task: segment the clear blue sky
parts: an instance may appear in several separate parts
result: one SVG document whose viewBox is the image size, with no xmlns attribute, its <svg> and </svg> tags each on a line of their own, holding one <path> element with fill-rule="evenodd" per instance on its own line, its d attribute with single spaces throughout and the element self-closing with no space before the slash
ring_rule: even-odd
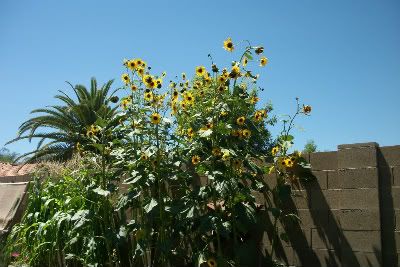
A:
<svg viewBox="0 0 400 267">
<path fill-rule="evenodd" d="M 115 86 L 120 86 L 121 63 L 123 58 L 142 57 L 150 63 L 156 71 L 168 70 L 169 78 L 184 71 L 191 73 L 197 65 L 209 65 L 207 54 L 211 52 L 217 64 L 228 63 L 233 57 L 222 49 L 222 41 L 230 35 L 235 43 L 247 39 L 254 44 L 263 44 L 270 64 L 260 71 L 261 76 L 260 85 L 265 88 L 261 99 L 273 101 L 277 115 L 293 112 L 296 96 L 313 106 L 312 117 L 296 121 L 304 130 L 295 130 L 297 147 L 301 148 L 308 139 L 314 139 L 320 150 L 335 150 L 338 144 L 371 141 L 375 141 L 382 145 L 400 145 L 400 1 L 352 0 L 336 0 L 224 1 L 65 1 L 22 1 L 0 0 L 0 147 L 15 136 L 18 126 L 29 117 L 29 112 L 33 109 L 56 103 L 53 97 L 59 89 L 71 92 L 65 82 L 89 84 L 90 77 L 95 76 L 101 82 L 115 78 Z M 35 145 L 21 142 L 7 146 L 11 150 L 21 153 L 31 150 Z"/>
</svg>

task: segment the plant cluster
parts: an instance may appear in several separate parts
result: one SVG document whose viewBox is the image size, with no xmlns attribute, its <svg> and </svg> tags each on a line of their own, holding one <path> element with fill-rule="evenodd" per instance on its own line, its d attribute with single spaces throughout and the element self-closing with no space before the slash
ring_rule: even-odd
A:
<svg viewBox="0 0 400 267">
<path fill-rule="evenodd" d="M 179 79 L 165 82 L 166 73 L 153 74 L 146 62 L 139 58 L 124 60 L 126 71 L 121 77 L 128 94 L 120 100 L 120 111 L 110 119 L 100 118 L 86 128 L 85 139 L 75 145 L 75 151 L 82 156 L 82 166 L 56 178 L 50 177 L 44 182 L 37 181 L 31 189 L 29 206 L 22 222 L 14 228 L 9 238 L 9 252 L 18 251 L 21 255 L 16 259 L 36 266 L 273 266 L 274 242 L 267 253 L 262 254 L 262 244 L 252 238 L 252 232 L 259 221 L 259 210 L 264 209 L 275 217 L 274 239 L 278 237 L 276 221 L 292 215 L 283 213 L 278 204 L 290 195 L 291 186 L 301 179 L 307 178 L 309 166 L 297 151 L 292 152 L 293 137 L 290 133 L 296 116 L 309 114 L 312 107 L 297 102 L 296 113 L 284 120 L 282 133 L 273 140 L 269 130 L 278 120 L 271 114 L 272 104 L 259 105 L 258 75 L 254 74 L 250 67 L 255 61 L 261 68 L 268 64 L 263 47 L 248 44 L 239 58 L 224 68 L 216 65 L 211 57 L 210 69 L 198 65 L 191 80 L 184 72 Z M 234 52 L 236 46 L 229 37 L 223 44 L 227 52 Z M 265 180 L 267 173 L 275 174 L 276 186 L 271 188 Z M 261 203 L 256 201 L 255 192 L 264 194 L 265 200 Z"/>
</svg>

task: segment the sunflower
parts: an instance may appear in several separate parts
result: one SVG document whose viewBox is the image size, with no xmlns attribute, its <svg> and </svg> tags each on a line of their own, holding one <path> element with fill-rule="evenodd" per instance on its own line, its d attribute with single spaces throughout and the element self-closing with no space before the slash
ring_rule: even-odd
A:
<svg viewBox="0 0 400 267">
<path fill-rule="evenodd" d="M 224 85 L 220 85 L 220 87 L 219 85 L 217 89 L 219 93 L 223 93 L 226 89 L 226 86 Z"/>
<path fill-rule="evenodd" d="M 250 98 L 250 103 L 252 104 L 256 104 L 259 100 L 259 98 L 255 96 L 254 96 Z"/>
<path fill-rule="evenodd" d="M 172 108 L 171 115 L 174 115 L 178 112 L 178 108 L 175 102 L 172 102 L 171 105 Z"/>
<path fill-rule="evenodd" d="M 140 160 L 146 161 L 144 160 L 148 160 L 148 156 L 146 154 L 142 154 L 140 158 L 142 159 Z"/>
<path fill-rule="evenodd" d="M 200 161 L 200 157 L 197 155 L 196 155 L 192 157 L 192 160 L 191 160 L 194 165 L 197 165 Z"/>
<path fill-rule="evenodd" d="M 237 118 L 236 123 L 239 125 L 244 125 L 245 121 L 245 117 L 242 116 Z"/>
<path fill-rule="evenodd" d="M 162 79 L 157 79 L 155 80 L 156 84 L 156 86 L 159 90 L 162 86 Z"/>
<path fill-rule="evenodd" d="M 172 94 L 172 101 L 175 102 L 178 100 L 179 95 L 178 91 L 174 90 Z"/>
<path fill-rule="evenodd" d="M 127 99 L 125 99 L 121 101 L 121 106 L 124 110 L 127 109 L 127 108 L 130 103 L 131 102 Z"/>
<path fill-rule="evenodd" d="M 225 75 L 222 75 L 218 76 L 217 80 L 220 84 L 224 84 L 226 82 L 227 78 Z"/>
<path fill-rule="evenodd" d="M 303 105 L 303 111 L 305 114 L 309 114 L 311 112 L 312 108 L 311 106 L 307 105 Z"/>
<path fill-rule="evenodd" d="M 129 60 L 127 63 L 127 67 L 132 70 L 134 70 L 136 67 L 136 62 L 133 60 Z"/>
<path fill-rule="evenodd" d="M 193 93 L 187 92 L 184 95 L 184 101 L 189 105 L 190 105 L 194 104 L 194 98 L 192 94 Z"/>
<path fill-rule="evenodd" d="M 242 61 L 243 68 L 244 67 L 246 67 L 248 63 L 248 58 L 246 57 L 244 57 Z"/>
<path fill-rule="evenodd" d="M 192 138 L 194 135 L 194 130 L 191 128 L 190 127 L 187 131 L 187 134 L 189 138 Z"/>
<path fill-rule="evenodd" d="M 150 116 L 151 122 L 151 123 L 155 124 L 159 124 L 161 120 L 161 118 L 160 114 L 156 113 L 154 113 Z"/>
<path fill-rule="evenodd" d="M 221 153 L 221 149 L 217 147 L 213 147 L 215 148 L 212 148 L 212 154 L 215 156 L 219 156 L 223 153 Z"/>
<path fill-rule="evenodd" d="M 186 74 L 184 73 L 182 73 L 182 80 L 186 80 Z"/>
<path fill-rule="evenodd" d="M 143 77 L 144 73 L 144 68 L 140 67 L 141 68 L 137 68 L 137 72 L 140 77 Z"/>
<path fill-rule="evenodd" d="M 149 75 L 145 75 L 144 74 L 143 81 L 147 88 L 152 88 L 152 89 L 156 87 L 157 85 L 156 81 L 153 76 Z"/>
<path fill-rule="evenodd" d="M 245 138 L 249 138 L 251 135 L 251 131 L 247 129 L 244 129 L 242 132 L 242 136 Z"/>
<path fill-rule="evenodd" d="M 131 87 L 132 92 L 133 91 L 137 91 L 138 87 L 136 85 L 132 84 Z"/>
<path fill-rule="evenodd" d="M 223 48 L 228 51 L 231 52 L 234 50 L 234 46 L 232 41 L 230 37 L 228 38 L 224 41 L 224 43 Z"/>
<path fill-rule="evenodd" d="M 188 106 L 186 102 L 185 101 L 181 101 L 180 104 L 182 109 L 186 110 L 187 106 Z"/>
<path fill-rule="evenodd" d="M 256 111 L 254 115 L 254 120 L 257 122 L 261 121 L 263 118 L 263 117 L 260 111 Z"/>
<path fill-rule="evenodd" d="M 144 62 L 142 59 L 135 59 L 134 61 L 137 67 L 142 67 L 142 66 Z"/>
<path fill-rule="evenodd" d="M 236 170 L 240 170 L 242 168 L 243 162 L 241 160 L 237 159 L 236 159 L 234 160 L 233 161 L 233 168 Z"/>
<path fill-rule="evenodd" d="M 290 158 L 286 158 L 286 160 L 285 158 L 283 162 L 284 166 L 285 166 L 289 168 L 293 167 L 294 163 L 292 159 Z"/>
<path fill-rule="evenodd" d="M 204 90 L 200 90 L 202 91 L 199 91 L 198 95 L 201 97 L 203 97 L 205 94 Z"/>
<path fill-rule="evenodd" d="M 203 76 L 203 78 L 206 74 L 207 73 L 205 67 L 203 66 L 200 66 L 196 67 L 196 72 L 197 76 Z"/>
<path fill-rule="evenodd" d="M 260 66 L 262 66 L 262 67 L 266 65 L 268 63 L 268 59 L 264 56 L 260 59 Z"/>
<path fill-rule="evenodd" d="M 258 54 L 258 55 L 263 53 L 264 49 L 264 47 L 260 47 L 262 46 L 258 47 L 255 49 L 255 53 Z"/>
<path fill-rule="evenodd" d="M 144 98 L 145 100 L 150 102 L 151 101 L 153 100 L 153 93 L 150 91 L 146 91 L 144 94 Z"/>
<path fill-rule="evenodd" d="M 236 137 L 240 137 L 241 135 L 241 131 L 239 130 L 234 130 L 231 132 L 232 136 Z"/>
<path fill-rule="evenodd" d="M 210 129 L 213 128 L 213 123 L 210 122 L 206 124 L 206 129 Z"/>
<path fill-rule="evenodd" d="M 278 146 L 274 146 L 276 147 L 272 148 L 272 155 L 275 156 L 279 151 L 280 150 Z"/>
<path fill-rule="evenodd" d="M 236 79 L 241 76 L 240 69 L 236 64 L 235 66 L 233 66 L 230 73 L 229 72 L 229 77 L 233 79 Z"/>
<path fill-rule="evenodd" d="M 224 161 L 225 161 L 229 159 L 230 158 L 230 154 L 228 150 L 227 150 L 223 153 L 222 158 Z"/>
<path fill-rule="evenodd" d="M 125 74 L 122 74 L 121 78 L 124 83 L 127 84 L 130 82 L 130 78 L 128 74 L 124 73 Z"/>
</svg>

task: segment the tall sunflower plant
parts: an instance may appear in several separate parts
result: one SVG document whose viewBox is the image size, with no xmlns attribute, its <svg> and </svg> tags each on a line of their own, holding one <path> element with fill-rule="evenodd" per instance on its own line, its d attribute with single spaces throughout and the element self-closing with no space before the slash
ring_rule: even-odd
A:
<svg viewBox="0 0 400 267">
<path fill-rule="evenodd" d="M 276 219 L 280 219 L 282 212 L 276 212 L 279 201 L 283 201 L 282 191 L 290 195 L 290 187 L 309 175 L 309 165 L 298 151 L 291 152 L 294 137 L 290 135 L 296 118 L 300 115 L 310 115 L 311 106 L 300 104 L 297 98 L 296 113 L 284 121 L 281 134 L 274 140 L 268 130 L 278 122 L 272 114 L 272 104 L 259 105 L 260 89 L 257 83 L 259 75 L 254 74 L 250 67 L 256 63 L 257 67 L 265 67 L 268 63 L 263 47 L 248 44 L 238 59 L 225 68 L 217 66 L 210 55 L 210 69 L 198 65 L 191 80 L 185 73 L 165 87 L 165 72 L 158 75 L 150 73 L 151 68 L 141 59 L 123 60 L 126 71 L 121 77 L 128 95 L 121 99 L 121 111 L 118 117 L 120 122 L 113 132 L 122 140 L 110 153 L 115 157 L 111 164 L 122 171 L 125 184 L 129 185 L 129 192 L 120 197 L 118 209 L 131 209 L 131 219 L 128 224 L 134 250 L 133 257 L 151 266 L 174 266 L 174 262 L 196 263 L 200 266 L 238 266 L 245 263 L 245 238 L 257 222 L 257 211 L 263 207 L 273 213 Z M 261 192 L 278 201 L 257 203 L 254 192 Z M 273 174 L 279 183 L 272 189 L 264 179 L 264 174 Z M 236 47 L 229 37 L 224 43 L 224 49 L 233 53 Z M 273 258 L 274 247 L 269 252 Z"/>
</svg>

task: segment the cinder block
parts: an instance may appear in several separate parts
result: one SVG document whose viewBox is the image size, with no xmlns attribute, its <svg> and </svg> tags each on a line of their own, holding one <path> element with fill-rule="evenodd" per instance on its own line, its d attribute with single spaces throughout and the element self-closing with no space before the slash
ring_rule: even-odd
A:
<svg viewBox="0 0 400 267">
<path fill-rule="evenodd" d="M 315 179 L 308 181 L 305 182 L 300 185 L 301 188 L 307 190 L 318 190 L 327 189 L 327 172 L 325 171 L 312 171 L 312 172 L 316 179 Z"/>
<path fill-rule="evenodd" d="M 381 235 L 380 231 L 345 231 L 347 230 L 343 231 L 343 237 L 347 242 L 353 251 L 369 252 L 373 252 L 377 250 L 381 250 Z"/>
<path fill-rule="evenodd" d="M 311 245 L 313 249 L 333 249 L 339 245 L 337 237 L 339 233 L 335 232 L 332 228 L 313 228 L 315 229 L 311 229 Z"/>
<path fill-rule="evenodd" d="M 310 197 L 305 190 L 297 190 L 292 192 L 292 199 L 297 209 L 309 209 L 310 207 L 309 201 Z"/>
<path fill-rule="evenodd" d="M 395 239 L 397 252 L 399 252 L 400 254 L 400 231 L 395 231 L 394 233 L 394 237 Z"/>
<path fill-rule="evenodd" d="M 321 210 L 338 209 L 340 206 L 341 190 L 339 189 L 327 189 L 329 190 L 314 191 L 312 192 L 311 197 L 311 209 L 316 210 Z"/>
<path fill-rule="evenodd" d="M 309 228 L 324 227 L 324 228 L 328 227 L 329 223 L 329 218 L 328 211 L 322 210 L 299 209 L 297 212 L 300 219 L 302 228 Z"/>
<path fill-rule="evenodd" d="M 392 168 L 393 180 L 393 185 L 396 186 L 400 186 L 400 167 L 394 167 Z"/>
<path fill-rule="evenodd" d="M 364 189 L 342 189 L 341 191 L 340 208 L 343 209 L 379 209 L 379 200 L 378 189 L 370 188 L 366 188 Z"/>
<path fill-rule="evenodd" d="M 282 244 L 286 246 L 290 246 L 296 249 L 303 248 L 311 248 L 311 229 L 309 228 L 293 227 L 286 227 L 279 230 L 280 233 L 285 233 L 288 235 L 289 239 L 289 243 L 287 243 L 283 241 Z"/>
<path fill-rule="evenodd" d="M 338 177 L 341 188 L 378 188 L 379 179 L 378 168 L 372 167 L 374 168 L 347 169 L 342 169 L 338 170 Z"/>
<path fill-rule="evenodd" d="M 375 142 L 368 142 L 364 143 L 360 143 L 348 144 L 344 144 L 338 145 L 338 150 L 350 149 L 357 148 L 375 148 L 379 147 L 379 144 Z"/>
<path fill-rule="evenodd" d="M 294 250 L 294 266 L 311 267 L 315 266 L 322 267 L 340 267 L 340 252 L 332 250 L 324 249 L 304 249 L 300 250 Z"/>
<path fill-rule="evenodd" d="M 353 168 L 374 167 L 378 167 L 377 154 L 377 147 L 343 147 L 339 146 L 338 157 L 338 169 Z"/>
<path fill-rule="evenodd" d="M 366 209 L 362 210 L 340 210 L 339 220 L 340 224 L 342 230 L 377 230 L 377 231 L 381 230 L 380 219 L 380 214 L 378 209 Z"/>
<path fill-rule="evenodd" d="M 310 156 L 310 162 L 313 170 L 336 170 L 337 168 L 337 154 L 336 150 L 331 152 L 321 152 L 311 153 Z"/>
<path fill-rule="evenodd" d="M 399 209 L 395 209 L 394 211 L 395 217 L 395 229 L 396 231 L 400 231 L 400 211 Z"/>
<path fill-rule="evenodd" d="M 365 267 L 369 266 L 372 267 L 377 267 L 382 266 L 382 257 L 380 251 L 378 252 L 380 253 L 374 252 L 362 252 L 343 250 L 342 253 L 342 267 L 352 267 L 356 266 Z"/>
<path fill-rule="evenodd" d="M 400 166 L 400 145 L 395 145 L 397 146 L 391 146 L 381 147 L 380 150 L 381 151 L 384 158 L 384 159 L 389 166 Z"/>
<path fill-rule="evenodd" d="M 338 173 L 337 171 L 327 171 L 327 175 L 328 177 L 327 182 L 328 180 L 327 185 L 328 189 L 340 189 L 341 187 L 339 182 Z"/>
<path fill-rule="evenodd" d="M 270 188 L 274 188 L 277 184 L 277 179 L 275 174 L 265 174 L 263 177 L 264 180 Z"/>
<path fill-rule="evenodd" d="M 382 194 L 382 202 L 384 203 L 388 203 L 392 204 L 394 209 L 400 209 L 400 186 L 393 186 L 393 187 L 385 189 L 384 192 L 386 193 Z"/>
</svg>

